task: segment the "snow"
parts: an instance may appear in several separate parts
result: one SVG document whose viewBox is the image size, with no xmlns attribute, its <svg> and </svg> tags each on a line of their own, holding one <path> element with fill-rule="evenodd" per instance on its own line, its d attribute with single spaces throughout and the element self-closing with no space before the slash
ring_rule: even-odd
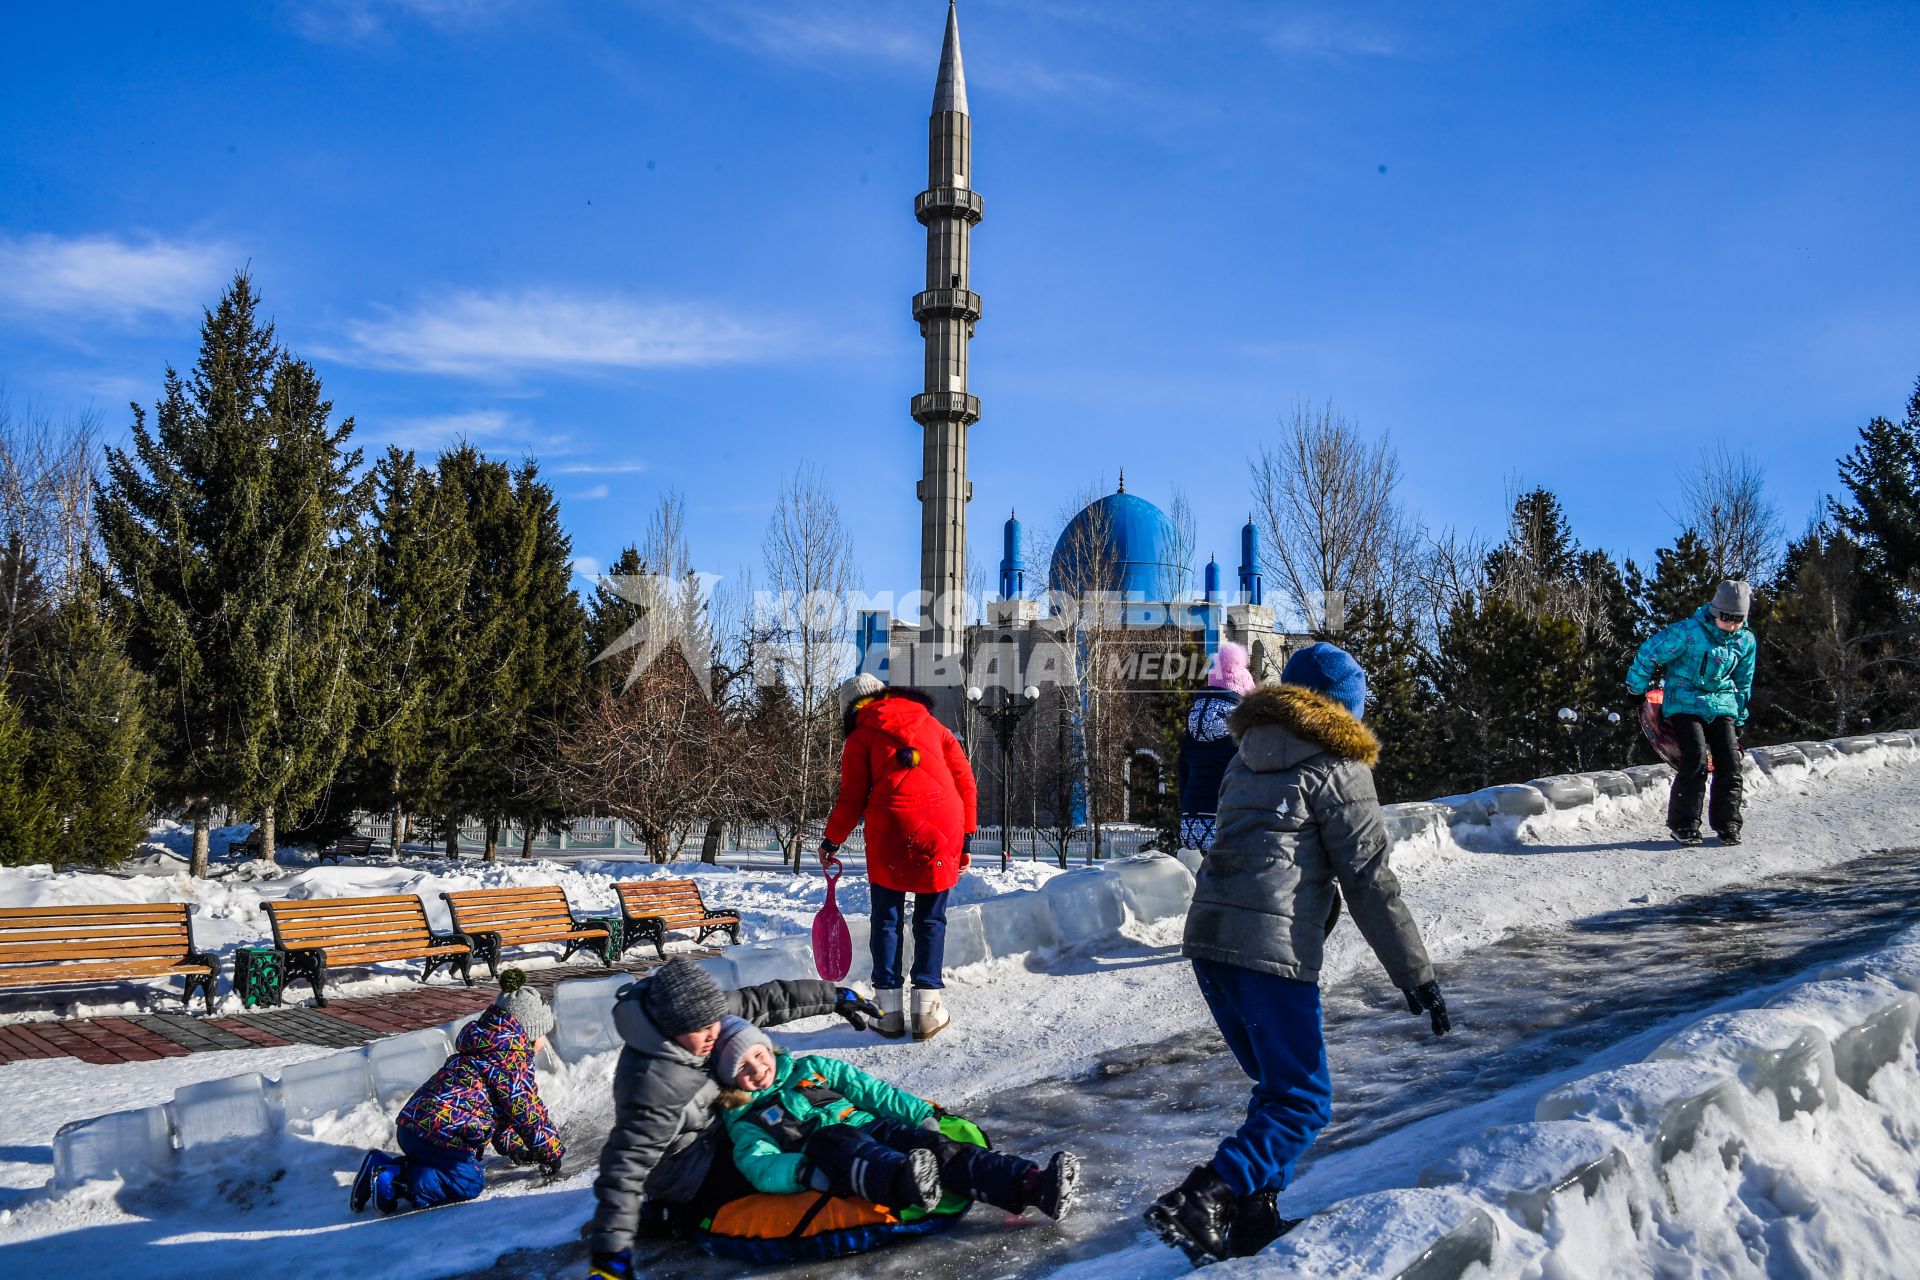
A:
<svg viewBox="0 0 1920 1280">
<path fill-rule="evenodd" d="M 1418 1256 L 1488 1257 L 1494 1275 L 1759 1274 L 1773 1258 L 1780 1274 L 1900 1274 L 1887 1260 L 1920 1256 L 1920 1092 L 1905 998 L 1920 988 L 1920 943 L 1819 973 L 1823 989 L 1780 1000 L 1675 1058 L 1633 1062 L 1659 1046 L 1607 1046 L 1577 1080 L 1536 1080 L 1462 1113 L 1431 1117 L 1316 1162 L 1283 1206 L 1317 1216 L 1263 1257 L 1222 1266 L 1219 1275 L 1376 1275 Z M 591 1209 L 591 1158 L 609 1118 L 612 1054 L 586 1049 L 541 1076 L 541 1090 L 572 1148 L 568 1176 L 549 1186 L 504 1175 L 481 1203 L 383 1220 L 352 1218 L 343 1192 L 363 1146 L 391 1143 L 391 1110 L 370 1102 L 239 1145 L 219 1175 L 190 1173 L 145 1189 L 97 1182 L 69 1191 L 23 1189 L 47 1180 L 52 1129 L 105 1108 L 74 1084 L 110 1080 L 115 1108 L 164 1103 L 182 1083 L 319 1057 L 325 1050 L 251 1050 L 108 1068 L 38 1061 L 0 1068 L 15 1097 L 0 1119 L 13 1192 L 0 1196 L 0 1237 L 20 1274 L 47 1273 L 73 1254 L 138 1251 L 144 1276 L 258 1275 L 299 1250 L 303 1277 L 438 1276 L 489 1267 L 508 1252 L 570 1246 Z M 1554 810 L 1536 788 L 1496 788 L 1496 801 L 1395 848 L 1395 865 L 1410 907 L 1442 967 L 1518 926 L 1545 928 L 1608 911 L 1848 861 L 1869 850 L 1920 843 L 1920 758 L 1875 742 L 1867 750 L 1778 762 L 1751 775 L 1746 844 L 1676 852 L 1662 837 L 1662 786 Z M 931 1045 L 877 1041 L 828 1018 L 777 1033 L 796 1050 L 831 1052 L 947 1106 L 1016 1095 L 1022 1084 L 1070 1078 L 1107 1051 L 1184 1036 L 1211 1023 L 1178 950 L 1179 916 L 1149 922 L 1119 911 L 1136 896 L 1110 867 L 1059 875 L 1046 864 L 1018 864 L 1011 875 L 975 870 L 961 898 L 979 903 L 982 946 L 997 954 L 1047 940 L 1054 922 L 1041 903 L 1086 916 L 1085 941 L 958 968 L 945 993 L 956 1023 Z M 54 875 L 44 869 L 0 873 L 0 902 L 191 899 L 208 918 L 202 945 L 234 946 L 266 935 L 258 904 L 268 896 L 418 892 L 496 883 L 564 883 L 577 908 L 610 903 L 614 877 L 694 873 L 709 901 L 743 909 L 750 939 L 800 933 L 821 901 L 822 879 L 777 870 L 583 860 L 295 870 L 211 881 Z M 1375 963 L 1352 928 L 1331 937 L 1322 981 L 1331 986 L 1374 975 Z M 1234 1117 L 1174 1110 L 1157 1123 L 1190 1145 L 1218 1134 Z M 850 921 L 866 915 L 863 885 L 849 875 L 841 899 Z M 1111 1275 L 1130 1253 L 1060 1273 Z M 1157 1245 L 1139 1273 L 1178 1274 Z M 1863 1029 L 1847 1074 L 1834 1047 Z M 1470 1017 L 1473 992 L 1449 990 L 1450 1001 Z M 376 973 L 342 988 L 376 989 L 389 981 Z"/>
</svg>

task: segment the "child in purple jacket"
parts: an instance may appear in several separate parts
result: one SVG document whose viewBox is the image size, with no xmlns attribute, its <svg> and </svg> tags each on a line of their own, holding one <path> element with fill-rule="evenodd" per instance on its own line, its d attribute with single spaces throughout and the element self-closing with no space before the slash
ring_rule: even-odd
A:
<svg viewBox="0 0 1920 1280">
<path fill-rule="evenodd" d="M 486 1189 L 481 1157 L 489 1145 L 517 1164 L 539 1164 L 547 1177 L 557 1176 L 565 1149 L 537 1091 L 533 1060 L 554 1025 L 553 1015 L 517 968 L 503 973 L 499 998 L 460 1034 L 456 1053 L 414 1093 L 396 1120 L 401 1157 L 369 1150 L 351 1187 L 350 1208 L 357 1214 L 372 1200 L 383 1214 L 398 1210 L 403 1199 L 418 1209 L 477 1198 Z"/>
</svg>

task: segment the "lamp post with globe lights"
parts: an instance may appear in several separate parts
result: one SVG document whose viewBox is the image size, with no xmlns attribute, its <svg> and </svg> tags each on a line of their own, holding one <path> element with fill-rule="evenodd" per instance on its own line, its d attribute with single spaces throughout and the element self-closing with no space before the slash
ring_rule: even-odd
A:
<svg viewBox="0 0 1920 1280">
<path fill-rule="evenodd" d="M 1038 701 L 1041 692 L 1035 685 L 1027 685 L 1018 697 L 1006 691 L 996 705 L 989 707 L 983 704 L 984 692 L 979 686 L 970 686 L 966 691 L 966 698 L 986 720 L 994 732 L 1001 762 L 1000 795 L 1000 825 L 1002 869 L 1008 869 L 1011 857 L 1012 782 L 1011 768 L 1013 732 L 1019 722 Z"/>
<path fill-rule="evenodd" d="M 1589 760 L 1594 745 L 1621 722 L 1621 715 L 1616 711 L 1607 711 L 1603 722 L 1598 719 L 1590 719 L 1582 726 L 1580 714 L 1572 707 L 1561 707 L 1557 713 L 1558 718 L 1569 734 L 1575 753 L 1576 767 L 1583 772 L 1589 768 Z"/>
</svg>

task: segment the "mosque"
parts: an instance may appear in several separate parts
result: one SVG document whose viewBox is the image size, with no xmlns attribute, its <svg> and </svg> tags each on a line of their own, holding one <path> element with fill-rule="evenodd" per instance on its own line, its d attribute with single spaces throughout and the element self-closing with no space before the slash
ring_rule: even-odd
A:
<svg viewBox="0 0 1920 1280">
<path fill-rule="evenodd" d="M 1044 564 L 1045 584 L 1030 582 L 1023 526 L 1011 513 L 1002 530 L 997 594 L 968 609 L 966 514 L 973 490 L 967 474 L 968 429 L 981 418 L 981 401 L 969 387 L 968 349 L 983 302 L 969 287 L 972 230 L 984 217 L 983 199 L 972 185 L 972 133 L 956 11 L 950 1 L 929 126 L 929 180 L 913 207 L 927 234 L 926 283 L 911 302 L 924 342 L 923 389 L 910 401 L 910 414 L 922 429 L 921 618 L 898 623 L 884 610 L 860 614 L 856 631 L 860 670 L 934 694 L 942 716 L 969 747 L 981 785 L 981 821 L 995 821 L 1003 787 L 1012 785 L 1016 824 L 1042 826 L 1084 821 L 1089 805 L 1107 820 L 1162 821 L 1173 783 L 1172 751 L 1185 702 L 1224 639 L 1247 646 L 1256 678 L 1276 678 L 1288 654 L 1310 638 L 1281 631 L 1263 593 L 1257 530 L 1250 518 L 1240 532 L 1240 559 L 1233 591 L 1223 589 L 1220 566 L 1210 558 L 1197 595 L 1187 588 L 1194 547 L 1168 514 L 1124 485 L 1089 504 L 1067 521 Z M 1006 761 L 980 713 L 1038 690 Z"/>
</svg>

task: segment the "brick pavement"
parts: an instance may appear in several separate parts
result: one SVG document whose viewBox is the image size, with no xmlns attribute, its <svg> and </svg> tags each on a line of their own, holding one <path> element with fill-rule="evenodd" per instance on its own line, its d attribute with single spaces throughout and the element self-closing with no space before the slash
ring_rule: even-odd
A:
<svg viewBox="0 0 1920 1280">
<path fill-rule="evenodd" d="M 324 1010 L 296 1005 L 212 1017 L 167 1013 L 25 1022 L 0 1026 L 0 1066 L 17 1061 L 67 1057 L 102 1065 L 154 1061 L 190 1053 L 303 1044 L 350 1048 L 388 1036 L 440 1025 L 485 1009 L 497 992 L 496 985 L 477 977 L 475 986 L 424 985 L 362 997 L 332 997 Z M 602 977 L 614 972 L 646 973 L 658 964 L 652 959 L 619 963 L 611 969 L 592 962 L 525 969 L 529 984 L 550 998 L 554 985 L 569 978 Z M 691 955 L 714 954 L 710 950 L 696 949 Z"/>
</svg>

